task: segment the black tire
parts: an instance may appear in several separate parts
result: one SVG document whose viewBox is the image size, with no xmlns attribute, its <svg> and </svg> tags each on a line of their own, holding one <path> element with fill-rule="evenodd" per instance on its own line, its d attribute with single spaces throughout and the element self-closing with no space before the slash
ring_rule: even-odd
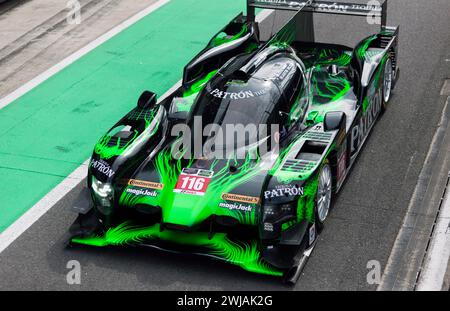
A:
<svg viewBox="0 0 450 311">
<path fill-rule="evenodd" d="M 320 232 L 323 228 L 326 220 L 329 214 L 331 208 L 332 194 L 332 173 L 331 168 L 327 160 L 324 164 L 320 170 L 318 177 L 318 187 L 316 196 L 315 201 L 315 218 L 316 230 Z"/>
<path fill-rule="evenodd" d="M 392 66 L 392 62 L 390 58 L 388 58 L 385 65 L 384 72 L 382 88 L 382 99 L 383 103 L 382 108 L 383 106 L 383 111 L 385 111 L 390 100 L 392 96 L 393 87 L 394 75 L 393 69 Z"/>
</svg>

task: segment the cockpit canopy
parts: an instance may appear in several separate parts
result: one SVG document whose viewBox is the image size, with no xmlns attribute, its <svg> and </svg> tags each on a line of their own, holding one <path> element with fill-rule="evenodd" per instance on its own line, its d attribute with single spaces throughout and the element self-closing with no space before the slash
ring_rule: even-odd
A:
<svg viewBox="0 0 450 311">
<path fill-rule="evenodd" d="M 296 60 L 285 54 L 280 54 L 274 56 L 265 62 L 252 73 L 246 76 L 239 72 L 228 74 L 223 71 L 219 72 L 206 86 L 198 98 L 190 115 L 189 125 L 192 130 L 195 126 L 195 119 L 201 119 L 204 140 L 214 140 L 215 148 L 232 147 L 228 144 L 233 144 L 234 148 L 251 145 L 260 140 L 286 131 L 290 112 L 294 106 L 304 94 L 305 86 L 304 76 L 301 67 Z M 238 132 L 245 128 L 245 135 L 228 135 L 232 126 L 238 126 Z M 223 134 L 219 141 L 215 136 L 219 130 Z"/>
</svg>

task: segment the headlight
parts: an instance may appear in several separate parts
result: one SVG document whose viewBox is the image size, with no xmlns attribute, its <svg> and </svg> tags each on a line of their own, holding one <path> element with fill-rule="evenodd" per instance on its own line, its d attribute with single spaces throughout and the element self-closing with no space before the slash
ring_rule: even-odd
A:
<svg viewBox="0 0 450 311">
<path fill-rule="evenodd" d="M 110 184 L 108 183 L 103 183 L 100 181 L 98 181 L 94 176 L 92 179 L 92 188 L 97 195 L 102 198 L 106 198 L 111 196 L 113 192 L 113 190 Z"/>
<path fill-rule="evenodd" d="M 92 186 L 91 186 L 96 198 L 97 203 L 103 207 L 111 207 L 114 195 L 114 191 L 110 183 L 103 183 L 95 178 L 96 177 L 92 176 Z"/>
</svg>

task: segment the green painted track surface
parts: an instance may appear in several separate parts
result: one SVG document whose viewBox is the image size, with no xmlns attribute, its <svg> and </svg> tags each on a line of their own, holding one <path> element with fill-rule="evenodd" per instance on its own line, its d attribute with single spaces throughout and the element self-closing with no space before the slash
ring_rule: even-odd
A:
<svg viewBox="0 0 450 311">
<path fill-rule="evenodd" d="M 177 82 L 181 77 L 184 65 L 203 48 L 212 35 L 221 29 L 227 22 L 244 9 L 245 0 L 172 0 L 168 4 L 133 25 L 49 79 L 0 111 L 0 232 L 4 230 L 57 185 L 89 157 L 97 140 L 117 121 L 126 113 L 133 108 L 141 92 L 146 89 L 162 94 Z"/>
</svg>

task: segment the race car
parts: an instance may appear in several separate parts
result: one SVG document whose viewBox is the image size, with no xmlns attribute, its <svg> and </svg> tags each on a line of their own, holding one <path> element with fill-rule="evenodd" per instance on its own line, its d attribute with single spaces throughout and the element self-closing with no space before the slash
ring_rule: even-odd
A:
<svg viewBox="0 0 450 311">
<path fill-rule="evenodd" d="M 377 119 L 385 112 L 399 75 L 397 61 L 399 28 L 386 26 L 387 3 L 377 6 L 319 1 L 284 1 L 248 0 L 246 17 L 242 12 L 222 29 L 184 69 L 182 85 L 171 94 L 159 100 L 154 92 L 144 91 L 138 100 L 137 105 L 96 143 L 90 163 L 86 187 L 73 207 L 78 217 L 70 229 L 70 245 L 109 246 L 147 246 L 169 251 L 206 255 L 239 266 L 248 271 L 280 277 L 293 285 L 297 281 L 329 214 L 334 196 L 338 193 Z M 311 23 L 315 13 L 322 13 L 380 17 L 381 31 L 362 40 L 355 48 L 314 42 L 313 26 L 297 28 L 299 19 Z M 292 10 L 296 14 L 269 40 L 262 40 L 255 17 L 255 8 Z M 222 139 L 216 134 L 237 125 L 237 141 Z M 200 144 L 199 152 L 192 152 L 194 144 Z"/>
</svg>

